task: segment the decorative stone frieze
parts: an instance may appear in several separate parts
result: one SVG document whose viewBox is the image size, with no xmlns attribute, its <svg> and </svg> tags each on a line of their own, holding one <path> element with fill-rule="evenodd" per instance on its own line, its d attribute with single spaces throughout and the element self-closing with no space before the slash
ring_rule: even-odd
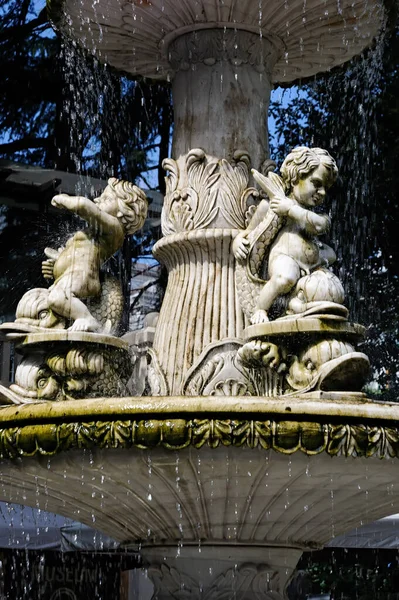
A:
<svg viewBox="0 0 399 600">
<path fill-rule="evenodd" d="M 263 73 L 268 69 L 270 70 L 283 50 L 283 44 L 278 38 L 271 36 L 260 36 L 248 31 L 229 29 L 201 29 L 176 37 L 170 44 L 168 50 L 169 63 L 175 72 L 182 70 L 186 71 L 199 63 L 212 67 L 219 61 L 227 61 L 237 68 L 243 64 L 248 64 L 256 69 L 259 73 Z M 268 72 L 269 78 L 272 73 Z"/>
<path fill-rule="evenodd" d="M 148 449 L 160 447 L 174 451 L 189 447 L 200 448 L 236 447 L 269 450 L 288 455 L 299 452 L 312 456 L 326 453 L 332 456 L 393 458 L 399 456 L 399 431 L 396 420 L 384 421 L 384 405 L 370 406 L 375 416 L 359 417 L 364 401 L 360 395 L 331 401 L 327 399 L 309 401 L 306 397 L 288 399 L 285 414 L 278 413 L 275 400 L 269 405 L 275 414 L 267 414 L 269 403 L 252 397 L 230 397 L 222 399 L 217 394 L 206 401 L 198 396 L 174 404 L 163 399 L 168 415 L 163 416 L 157 407 L 161 400 L 151 399 L 142 405 L 127 398 L 122 400 L 102 399 L 100 404 L 101 410 L 97 419 L 89 418 L 97 412 L 92 400 L 86 399 L 87 411 L 76 409 L 82 403 L 73 401 L 57 403 L 59 410 L 54 410 L 46 416 L 43 404 L 27 405 L 24 412 L 20 407 L 1 409 L 2 427 L 0 431 L 0 456 L 4 458 L 39 455 L 53 456 L 65 451 L 80 448 L 126 448 Z M 318 406 L 323 414 L 314 417 Z M 256 405 L 259 414 L 252 415 Z M 387 416 L 394 415 L 391 407 Z M 226 414 L 220 413 L 222 404 Z M 234 412 L 239 405 L 242 410 Z M 132 418 L 132 412 L 139 413 Z M 212 406 L 214 414 L 209 414 Z"/>
</svg>

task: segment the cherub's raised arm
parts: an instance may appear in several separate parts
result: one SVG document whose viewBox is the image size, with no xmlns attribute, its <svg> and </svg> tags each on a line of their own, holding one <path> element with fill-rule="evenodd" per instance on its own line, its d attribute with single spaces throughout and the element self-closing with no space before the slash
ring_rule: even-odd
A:
<svg viewBox="0 0 399 600">
<path fill-rule="evenodd" d="M 63 208 L 75 213 L 91 225 L 102 226 L 102 233 L 113 233 L 115 229 L 120 227 L 119 222 L 116 217 L 114 217 L 100 209 L 94 202 L 83 196 L 70 196 L 66 194 L 59 194 L 54 196 L 51 202 L 52 205 L 58 208 Z"/>
<path fill-rule="evenodd" d="M 330 228 L 331 220 L 327 214 L 317 214 L 298 205 L 293 205 L 287 212 L 288 217 L 296 222 L 310 235 L 321 235 L 327 233 Z"/>
</svg>

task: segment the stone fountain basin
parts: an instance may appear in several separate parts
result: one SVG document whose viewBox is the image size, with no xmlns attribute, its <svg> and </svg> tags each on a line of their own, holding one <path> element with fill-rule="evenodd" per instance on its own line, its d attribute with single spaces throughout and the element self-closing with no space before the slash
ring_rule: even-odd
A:
<svg viewBox="0 0 399 600">
<path fill-rule="evenodd" d="M 362 0 L 324 0 L 323 4 L 315 0 L 282 2 L 272 2 L 268 0 L 247 0 L 240 2 L 233 0 L 208 0 L 200 3 L 196 0 L 187 0 L 178 3 L 174 0 L 135 0 L 128 2 L 117 0 L 99 0 L 94 3 L 75 0 L 48 0 L 48 6 L 52 20 L 70 36 L 78 40 L 102 60 L 121 70 L 158 79 L 170 79 L 174 71 L 170 63 L 170 45 L 176 38 L 191 32 L 209 29 L 243 31 L 267 38 L 277 53 L 278 59 L 273 72 L 272 82 L 287 83 L 325 71 L 350 59 L 372 43 L 381 26 L 383 15 L 380 3 L 373 1 L 366 3 Z M 210 64 L 218 58 L 210 46 L 209 56 L 203 56 Z M 241 64 L 242 58 L 238 49 L 237 65 Z"/>
<path fill-rule="evenodd" d="M 398 404 L 368 401 L 361 395 L 321 394 L 317 397 L 272 399 L 248 397 L 173 397 L 98 399 L 6 407 L 0 410 L 1 500 L 37 507 L 76 519 L 104 532 L 124 545 L 240 545 L 259 547 L 284 547 L 300 550 L 322 546 L 333 537 L 365 523 L 399 511 L 399 486 L 395 485 L 399 470 L 397 459 L 399 449 Z"/>
</svg>

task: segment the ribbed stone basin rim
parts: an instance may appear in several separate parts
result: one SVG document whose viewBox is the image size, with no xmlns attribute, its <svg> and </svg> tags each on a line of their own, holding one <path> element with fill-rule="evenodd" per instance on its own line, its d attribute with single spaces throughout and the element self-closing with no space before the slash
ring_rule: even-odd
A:
<svg viewBox="0 0 399 600">
<path fill-rule="evenodd" d="M 79 3 L 72 0 L 48 0 L 49 13 L 54 25 L 81 42 L 91 51 L 95 51 L 98 57 L 119 70 L 156 79 L 168 79 L 174 75 L 168 60 L 168 50 L 172 41 L 188 32 L 210 29 L 235 29 L 269 37 L 275 47 L 280 49 L 279 58 L 273 71 L 272 82 L 286 84 L 330 70 L 359 54 L 372 43 L 383 23 L 383 12 L 381 3 L 376 1 L 368 4 L 361 0 L 355 2 L 328 0 L 321 5 L 317 1 L 281 3 L 263 1 L 260 12 L 258 1 L 253 0 L 237 3 L 227 0 L 221 5 L 217 1 L 203 3 L 198 11 L 197 3 L 187 1 L 178 3 L 178 11 L 173 1 L 157 0 L 147 3 L 101 0 L 93 7 L 91 3 Z"/>
<path fill-rule="evenodd" d="M 52 455 L 78 448 L 130 448 L 147 449 L 162 447 L 171 450 L 180 450 L 192 446 L 198 449 L 205 445 L 215 448 L 219 446 L 229 446 L 271 449 L 284 454 L 291 454 L 300 451 L 309 455 L 324 453 L 334 456 L 399 457 L 399 404 L 367 400 L 361 396 L 342 395 L 342 399 L 289 398 L 227 397 L 164 397 L 89 399 L 77 401 L 51 402 L 5 407 L 0 410 L 0 457 L 13 458 L 20 456 Z"/>
</svg>

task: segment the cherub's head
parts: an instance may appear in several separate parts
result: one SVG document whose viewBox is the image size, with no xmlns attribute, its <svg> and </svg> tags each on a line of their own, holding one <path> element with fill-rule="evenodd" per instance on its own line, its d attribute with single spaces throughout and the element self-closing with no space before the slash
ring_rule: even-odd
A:
<svg viewBox="0 0 399 600">
<path fill-rule="evenodd" d="M 299 203 L 308 206 L 315 206 L 323 203 L 327 188 L 328 189 L 336 180 L 338 173 L 338 169 L 335 161 L 327 151 L 320 148 L 297 147 L 287 156 L 282 165 L 281 170 L 282 177 L 286 186 L 287 194 L 291 194 Z"/>
<path fill-rule="evenodd" d="M 144 193 L 141 189 L 127 181 L 110 178 L 107 186 L 102 193 L 100 197 L 94 200 L 100 209 L 118 218 L 127 234 L 131 234 L 140 229 L 143 225 L 147 214 L 148 202 Z"/>
</svg>

